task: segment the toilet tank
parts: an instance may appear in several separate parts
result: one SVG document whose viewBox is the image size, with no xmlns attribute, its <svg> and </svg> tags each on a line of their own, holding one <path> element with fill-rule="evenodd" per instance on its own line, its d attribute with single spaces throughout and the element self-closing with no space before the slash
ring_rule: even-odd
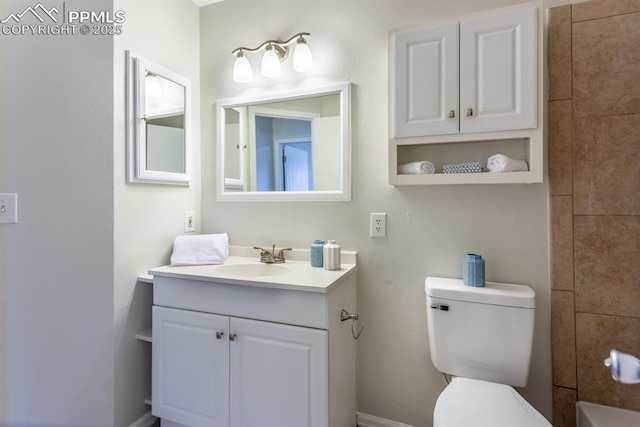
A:
<svg viewBox="0 0 640 427">
<path fill-rule="evenodd" d="M 485 287 L 475 287 L 465 286 L 461 280 L 429 277 L 425 281 L 429 341 L 432 363 L 440 371 L 451 375 L 523 387 L 527 384 L 533 339 L 535 307 L 535 291 L 526 285 L 507 284 L 487 282 Z"/>
</svg>

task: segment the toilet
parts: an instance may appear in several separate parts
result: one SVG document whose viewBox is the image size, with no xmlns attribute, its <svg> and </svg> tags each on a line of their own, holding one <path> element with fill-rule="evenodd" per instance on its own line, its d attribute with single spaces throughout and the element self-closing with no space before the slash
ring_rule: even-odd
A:
<svg viewBox="0 0 640 427">
<path fill-rule="evenodd" d="M 535 308 L 535 293 L 529 286 L 521 285 L 486 282 L 485 287 L 466 287 L 460 279 L 429 277 L 425 281 L 429 341 L 432 362 L 439 371 L 454 377 L 437 399 L 433 417 L 433 427 L 551 427 L 550 423 L 512 387 L 523 387 L 527 384 L 533 339 Z"/>
</svg>

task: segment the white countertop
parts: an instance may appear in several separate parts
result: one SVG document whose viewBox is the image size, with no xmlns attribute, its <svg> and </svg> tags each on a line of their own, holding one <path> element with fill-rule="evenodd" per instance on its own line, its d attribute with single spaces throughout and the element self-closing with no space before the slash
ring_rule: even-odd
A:
<svg viewBox="0 0 640 427">
<path fill-rule="evenodd" d="M 343 260 L 354 262 L 347 264 L 343 263 L 340 270 L 330 271 L 320 267 L 312 267 L 308 260 L 303 261 L 295 259 L 278 264 L 261 264 L 268 268 L 272 265 L 276 268 L 285 267 L 291 271 L 282 274 L 258 276 L 248 276 L 225 273 L 222 267 L 237 264 L 260 264 L 257 256 L 250 257 L 238 256 L 229 256 L 224 264 L 214 265 L 181 266 L 177 267 L 165 266 L 151 269 L 148 273 L 154 276 L 196 280 L 239 285 L 303 291 L 309 292 L 328 293 L 332 286 L 344 277 L 356 270 L 355 253 L 351 252 L 343 253 Z"/>
</svg>

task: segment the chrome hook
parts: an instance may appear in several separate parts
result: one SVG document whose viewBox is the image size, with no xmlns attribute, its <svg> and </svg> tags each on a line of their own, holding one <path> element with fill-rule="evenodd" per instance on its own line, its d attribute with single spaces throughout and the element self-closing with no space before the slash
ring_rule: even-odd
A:
<svg viewBox="0 0 640 427">
<path fill-rule="evenodd" d="M 360 329 L 356 334 L 355 330 L 355 326 L 357 322 L 358 318 L 358 314 L 356 313 L 354 314 L 350 313 L 344 309 L 341 309 L 340 320 L 343 322 L 348 320 L 352 320 L 351 329 L 352 335 L 355 340 L 357 340 L 363 331 L 365 327 L 365 323 L 363 323 Z"/>
</svg>

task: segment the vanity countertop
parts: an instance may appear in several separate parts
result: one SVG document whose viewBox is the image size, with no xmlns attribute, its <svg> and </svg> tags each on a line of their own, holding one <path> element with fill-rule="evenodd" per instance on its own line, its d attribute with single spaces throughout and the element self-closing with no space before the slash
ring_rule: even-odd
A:
<svg viewBox="0 0 640 427">
<path fill-rule="evenodd" d="M 350 263 L 342 263 L 340 270 L 329 271 L 318 267 L 312 267 L 309 261 L 305 261 L 293 259 L 280 264 L 262 264 L 255 257 L 229 256 L 224 264 L 217 265 L 171 266 L 165 266 L 151 269 L 148 273 L 154 276 L 239 285 L 278 289 L 295 290 L 309 292 L 328 293 L 334 284 L 356 270 L 355 253 L 343 253 L 343 260 Z M 245 266 L 251 273 L 247 275 L 240 273 Z M 271 274 L 272 269 L 277 274 Z"/>
</svg>

